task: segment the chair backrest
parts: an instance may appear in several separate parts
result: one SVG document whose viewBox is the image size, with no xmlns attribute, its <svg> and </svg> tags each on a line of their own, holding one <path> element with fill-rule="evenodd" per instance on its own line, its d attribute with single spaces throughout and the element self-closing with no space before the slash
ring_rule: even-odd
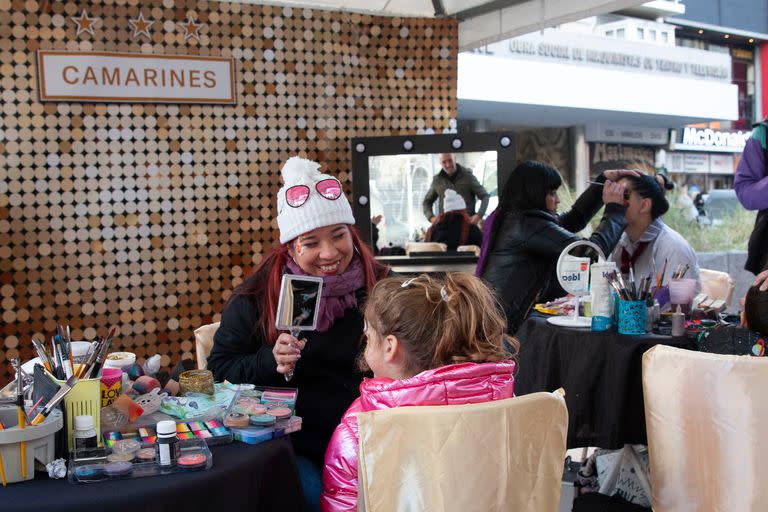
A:
<svg viewBox="0 0 768 512">
<path fill-rule="evenodd" d="M 405 249 L 407 254 L 419 252 L 447 252 L 447 245 L 443 243 L 435 242 L 407 242 Z"/>
<path fill-rule="evenodd" d="M 204 369 L 207 363 L 207 359 L 212 349 L 214 336 L 219 327 L 220 322 L 216 322 L 208 325 L 204 325 L 195 330 L 194 333 L 196 341 L 196 354 L 198 369 Z"/>
<path fill-rule="evenodd" d="M 465 245 L 461 246 L 458 246 L 456 250 L 458 252 L 473 252 L 476 256 L 480 256 L 481 249 L 479 246 L 475 245 Z"/>
<path fill-rule="evenodd" d="M 729 274 L 725 272 L 707 269 L 700 268 L 701 292 L 707 295 L 709 299 L 718 300 L 722 300 L 729 304 L 733 296 L 735 285 L 734 281 Z"/>
<path fill-rule="evenodd" d="M 768 458 L 768 446 L 763 441 L 768 428 L 768 403 L 761 392 L 768 387 L 768 361 L 764 358 L 704 353 L 658 345 L 644 354 L 642 375 L 648 440 L 653 511 L 657 512 L 730 511 L 752 511 L 765 510 L 768 503 L 768 487 L 762 481 L 763 465 Z"/>
<path fill-rule="evenodd" d="M 358 478 L 359 482 L 358 509 L 368 512 L 503 510 L 546 512 L 558 510 L 566 446 L 568 415 L 562 394 L 534 393 L 520 397 L 478 404 L 413 407 L 406 407 L 363 413 L 357 415 L 360 439 Z"/>
</svg>

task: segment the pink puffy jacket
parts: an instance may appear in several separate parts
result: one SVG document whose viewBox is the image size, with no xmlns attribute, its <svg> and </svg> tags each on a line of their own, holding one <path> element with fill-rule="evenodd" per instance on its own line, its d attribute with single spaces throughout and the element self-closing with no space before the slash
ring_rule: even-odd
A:
<svg viewBox="0 0 768 512">
<path fill-rule="evenodd" d="M 450 405 L 480 403 L 514 397 L 513 387 L 514 383 L 513 373 L 515 368 L 514 360 L 494 363 L 462 363 L 425 371 L 411 378 L 402 380 L 378 379 L 365 379 L 360 386 L 360 397 L 352 403 L 335 430 L 325 455 L 321 508 L 324 512 L 357 510 L 358 442 L 358 426 L 354 413 L 405 406 Z"/>
</svg>

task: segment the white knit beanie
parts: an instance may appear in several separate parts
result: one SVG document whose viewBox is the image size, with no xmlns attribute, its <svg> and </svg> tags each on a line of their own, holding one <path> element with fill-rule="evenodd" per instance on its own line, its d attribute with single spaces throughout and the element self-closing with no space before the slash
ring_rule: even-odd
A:
<svg viewBox="0 0 768 512">
<path fill-rule="evenodd" d="M 338 224 L 354 224 L 355 222 L 350 204 L 343 192 L 340 197 L 334 200 L 326 199 L 315 188 L 316 183 L 326 179 L 336 179 L 329 175 L 319 173 L 320 164 L 300 157 L 295 156 L 288 159 L 281 170 L 284 185 L 279 189 L 277 199 L 277 218 L 281 243 L 287 243 L 300 235 L 318 228 Z M 286 203 L 286 190 L 295 185 L 306 185 L 309 189 L 309 195 L 305 203 L 298 207 L 293 207 Z"/>
<path fill-rule="evenodd" d="M 466 204 L 464 200 L 455 190 L 451 189 L 446 189 L 444 193 L 443 202 L 443 210 L 445 213 L 459 210 L 466 209 Z"/>
</svg>

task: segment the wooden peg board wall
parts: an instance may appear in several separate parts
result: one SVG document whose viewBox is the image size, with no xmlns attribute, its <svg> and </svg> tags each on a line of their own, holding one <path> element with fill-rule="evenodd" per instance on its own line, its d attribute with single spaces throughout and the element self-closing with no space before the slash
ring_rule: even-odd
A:
<svg viewBox="0 0 768 512">
<path fill-rule="evenodd" d="M 217 320 L 230 290 L 248 274 L 277 239 L 275 200 L 281 164 L 294 153 L 319 161 L 351 191 L 349 140 L 353 136 L 402 135 L 426 129 L 443 130 L 456 115 L 457 27 L 455 20 L 395 18 L 249 4 L 161 0 L 105 0 L 86 3 L 0 0 L 0 313 L 0 385 L 10 379 L 10 357 L 32 358 L 30 336 L 51 337 L 57 321 L 71 325 L 73 339 L 92 339 L 105 334 L 110 326 L 120 327 L 115 349 L 134 351 L 140 359 L 161 353 L 164 366 L 194 356 L 193 328 Z M 230 56 L 236 59 L 237 106 L 143 104 L 45 103 L 38 102 L 36 54 L 37 49 Z M 203 24 L 199 40 L 188 38 L 179 23 L 191 19 Z M 141 15 L 152 23 L 147 36 L 134 37 L 133 21 Z M 92 35 L 72 21 L 84 11 L 95 21 Z"/>
</svg>

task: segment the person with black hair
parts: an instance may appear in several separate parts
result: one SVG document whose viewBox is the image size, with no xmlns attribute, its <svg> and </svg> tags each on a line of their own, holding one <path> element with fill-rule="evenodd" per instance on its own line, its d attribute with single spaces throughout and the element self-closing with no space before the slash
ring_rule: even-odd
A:
<svg viewBox="0 0 768 512">
<path fill-rule="evenodd" d="M 700 288 L 699 268 L 696 253 L 688 242 L 677 232 L 665 224 L 661 218 L 669 209 L 669 204 L 665 196 L 665 190 L 673 189 L 674 183 L 660 176 L 639 175 L 624 177 L 621 181 L 630 193 L 626 201 L 626 228 L 610 258 L 625 276 L 633 268 L 635 279 L 639 282 L 640 278 L 650 275 L 655 278 L 656 273 L 661 274 L 666 262 L 666 275 L 665 284 L 676 269 L 688 266 L 685 277 L 696 279 L 698 292 Z"/>
<path fill-rule="evenodd" d="M 766 338 L 768 338 L 768 290 L 762 290 L 759 284 L 754 284 L 748 291 L 744 299 L 740 326 L 728 325 L 722 325 L 712 330 L 703 332 L 698 341 L 700 351 L 714 353 L 740 355 L 764 356 L 768 355 L 768 347 L 766 347 Z"/>
<path fill-rule="evenodd" d="M 541 162 L 527 160 L 513 170 L 502 191 L 499 206 L 486 221 L 483 245 L 476 272 L 496 291 L 507 316 L 509 334 L 514 334 L 530 312 L 536 302 L 543 302 L 565 295 L 555 277 L 556 262 L 563 249 L 573 242 L 582 239 L 576 232 L 581 231 L 605 203 L 605 211 L 598 227 L 589 239 L 600 247 L 605 254 L 609 254 L 616 244 L 626 224 L 624 200 L 625 184 L 617 183 L 622 177 L 638 175 L 635 171 L 607 171 L 598 176 L 593 184 L 578 198 L 569 212 L 558 216 L 557 209 L 559 198 L 557 192 L 563 181 L 557 169 Z"/>
</svg>

